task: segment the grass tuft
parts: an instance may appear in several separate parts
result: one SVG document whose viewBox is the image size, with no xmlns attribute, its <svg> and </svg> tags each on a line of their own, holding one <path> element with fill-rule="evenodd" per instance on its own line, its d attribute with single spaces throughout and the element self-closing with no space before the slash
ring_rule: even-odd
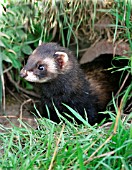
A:
<svg viewBox="0 0 132 170">
<path fill-rule="evenodd" d="M 116 118 L 113 122 L 109 129 L 96 126 L 91 127 L 83 125 L 69 126 L 68 124 L 64 125 L 64 121 L 58 125 L 51 122 L 44 118 L 42 119 L 38 119 L 38 128 L 36 129 L 31 128 L 31 127 L 23 122 L 20 122 L 23 128 L 19 128 L 14 126 L 13 128 L 4 128 L 0 127 L 2 133 L 0 133 L 0 139 L 1 143 L 0 150 L 0 168 L 3 169 L 67 169 L 105 169 L 103 168 L 112 169 L 120 169 L 123 167 L 126 169 L 131 169 L 132 151 L 131 142 L 132 144 L 132 128 L 129 122 L 132 117 L 132 115 L 125 119 L 123 123 L 119 117 L 118 124 L 116 129 L 114 133 Z"/>
</svg>

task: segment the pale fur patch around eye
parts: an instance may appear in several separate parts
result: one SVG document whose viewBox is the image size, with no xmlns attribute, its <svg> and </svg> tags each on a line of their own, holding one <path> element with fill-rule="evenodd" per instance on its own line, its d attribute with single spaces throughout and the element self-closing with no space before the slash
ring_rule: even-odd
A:
<svg viewBox="0 0 132 170">
<path fill-rule="evenodd" d="M 47 65 L 47 71 L 51 73 L 57 73 L 56 63 L 55 63 L 54 59 L 50 58 L 45 58 L 43 61 L 43 63 Z"/>
</svg>

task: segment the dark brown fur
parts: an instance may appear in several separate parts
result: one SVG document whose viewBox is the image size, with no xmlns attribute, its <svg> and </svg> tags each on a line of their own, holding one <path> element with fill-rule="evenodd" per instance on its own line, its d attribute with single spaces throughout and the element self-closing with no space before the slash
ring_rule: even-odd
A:
<svg viewBox="0 0 132 170">
<path fill-rule="evenodd" d="M 98 102 L 100 109 L 104 110 L 106 106 L 112 97 L 112 91 L 113 93 L 117 91 L 119 87 L 119 80 L 120 78 L 119 73 L 111 73 L 112 71 L 110 68 L 112 67 L 111 62 L 112 64 L 112 58 L 113 58 L 112 54 L 104 54 L 95 59 L 91 62 L 84 64 L 81 65 L 81 67 L 83 70 L 86 76 L 86 79 L 89 81 L 91 90 L 93 95 L 97 95 L 98 97 Z"/>
<path fill-rule="evenodd" d="M 55 110 L 55 106 L 62 115 L 65 116 L 64 112 L 71 116 L 73 116 L 67 107 L 63 105 L 63 103 L 71 107 L 79 113 L 83 117 L 85 117 L 84 109 L 86 110 L 89 123 L 92 125 L 96 123 L 101 121 L 105 116 L 97 113 L 104 110 L 107 104 L 110 100 L 113 92 L 117 91 L 118 87 L 118 80 L 114 78 L 117 77 L 110 73 L 112 72 L 107 70 L 111 65 L 112 55 L 103 55 L 91 62 L 80 66 L 77 61 L 73 54 L 69 50 L 58 45 L 54 43 L 46 43 L 48 44 L 43 44 L 37 48 L 33 54 L 28 59 L 27 63 L 21 71 L 21 77 L 23 77 L 29 81 L 37 82 L 40 87 L 41 95 L 41 112 L 45 117 L 49 117 L 47 115 L 46 106 L 48 106 L 50 113 L 50 119 L 59 123 L 59 119 L 57 115 Z M 32 76 L 37 76 L 31 80 L 30 77 L 30 72 Z M 38 70 L 42 68 L 44 70 Z M 78 121 L 78 119 L 74 118 Z"/>
</svg>

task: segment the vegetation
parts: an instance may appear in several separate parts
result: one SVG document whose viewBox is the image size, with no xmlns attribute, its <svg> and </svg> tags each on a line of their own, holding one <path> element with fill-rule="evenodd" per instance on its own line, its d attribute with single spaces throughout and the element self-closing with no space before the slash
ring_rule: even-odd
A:
<svg viewBox="0 0 132 170">
<path fill-rule="evenodd" d="M 5 107 L 5 90 L 8 85 L 9 80 L 18 92 L 22 87 L 30 91 L 33 87 L 27 82 L 20 79 L 19 72 L 23 64 L 27 58 L 38 45 L 39 43 L 44 42 L 55 41 L 70 48 L 76 52 L 77 56 L 81 54 L 79 50 L 88 47 L 102 36 L 114 42 L 118 40 L 128 42 L 132 51 L 132 16 L 131 18 L 132 10 L 131 1 L 123 1 L 117 0 L 109 2 L 106 1 L 101 4 L 95 1 L 81 1 L 76 0 L 72 1 L 64 0 L 66 1 L 35 1 L 25 0 L 21 1 L 17 0 L 6 0 L 0 3 L 0 33 L 0 105 L 0 109 Z M 44 118 L 38 119 L 36 117 L 37 129 L 35 129 L 29 125 L 19 120 L 21 127 L 17 127 L 9 120 L 11 128 L 4 127 L 4 125 L 0 124 L 0 144 L 0 169 L 64 169 L 79 169 L 83 170 L 88 169 L 104 169 L 127 170 L 132 169 L 132 145 L 132 128 L 131 124 L 132 114 L 122 118 L 123 109 L 130 97 L 132 89 L 132 85 L 131 83 L 123 93 L 121 102 L 118 106 L 114 97 L 112 101 L 116 113 L 115 115 L 107 109 L 106 112 L 111 115 L 111 123 L 96 125 L 92 127 L 84 120 L 82 125 L 72 124 L 66 120 L 64 120 L 58 125 Z M 99 19 L 105 16 L 110 17 L 113 23 L 108 25 L 108 29 L 99 30 L 95 28 L 95 23 L 98 23 Z M 118 71 L 122 71 L 127 70 L 130 75 L 132 72 L 132 56 L 131 51 L 128 51 L 130 58 L 127 58 L 129 64 L 122 68 L 118 68 Z M 72 110 L 70 111 L 78 117 L 77 113 Z M 118 57 L 118 61 L 122 59 L 122 57 Z"/>
<path fill-rule="evenodd" d="M 5 128 L 1 126 L 1 130 L 4 132 L 0 134 L 1 148 L 0 146 L 1 152 L 0 150 L 1 155 L 0 164 L 1 169 L 21 169 L 19 170 L 28 169 L 83 169 L 81 170 L 88 169 L 110 169 L 108 170 L 117 169 L 115 170 L 121 169 L 130 170 L 132 167 L 131 163 L 132 159 L 131 145 L 132 141 L 132 130 L 130 127 L 130 123 L 128 123 L 129 118 L 122 123 L 120 119 L 118 121 L 118 125 L 116 133 L 113 130 L 115 122 L 115 118 L 113 118 L 113 122 L 109 130 L 104 127 L 97 128 L 97 126 L 93 127 L 88 126 L 84 125 L 76 126 L 70 123 L 63 125 L 61 124 L 57 125 L 44 119 L 38 120 L 38 129 L 36 130 L 21 122 L 24 128 L 19 128 L 14 126 L 10 129 Z"/>
</svg>

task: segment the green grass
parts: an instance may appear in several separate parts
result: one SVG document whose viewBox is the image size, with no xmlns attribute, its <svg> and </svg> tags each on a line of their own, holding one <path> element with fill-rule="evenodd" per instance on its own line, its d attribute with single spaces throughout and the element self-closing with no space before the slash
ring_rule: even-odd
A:
<svg viewBox="0 0 132 170">
<path fill-rule="evenodd" d="M 114 119 L 112 124 L 109 129 L 105 128 L 100 128 L 96 125 L 92 127 L 83 125 L 64 124 L 61 123 L 57 125 L 52 122 L 49 122 L 49 120 L 43 119 L 38 120 L 38 128 L 34 129 L 28 125 L 20 121 L 23 127 L 24 128 L 19 128 L 15 126 L 11 128 L 5 128 L 1 126 L 0 128 L 3 132 L 0 135 L 1 146 L 0 147 L 0 169 L 18 169 L 22 170 L 35 169 L 49 169 L 52 165 L 53 169 L 88 169 L 92 170 L 101 169 L 114 169 L 116 170 L 121 169 L 130 170 L 132 167 L 131 163 L 132 159 L 132 128 L 129 122 L 132 117 L 132 115 L 128 117 L 123 123 L 119 118 L 117 129 L 115 128 L 115 124 L 116 120 Z M 114 131 L 116 130 L 116 134 Z"/>
</svg>

